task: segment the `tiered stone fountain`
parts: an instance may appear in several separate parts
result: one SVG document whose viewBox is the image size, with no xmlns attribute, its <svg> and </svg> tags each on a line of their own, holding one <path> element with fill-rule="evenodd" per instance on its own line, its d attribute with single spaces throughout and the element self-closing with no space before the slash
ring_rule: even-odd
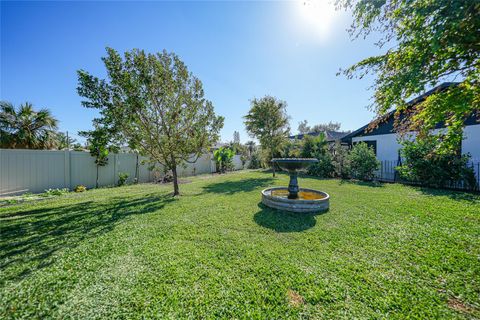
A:
<svg viewBox="0 0 480 320">
<path fill-rule="evenodd" d="M 313 189 L 299 188 L 298 183 L 298 172 L 306 169 L 310 165 L 319 161 L 317 159 L 303 158 L 275 158 L 271 161 L 277 164 L 283 169 L 289 172 L 290 176 L 290 181 L 288 187 L 275 187 L 266 189 L 262 191 L 262 203 L 267 206 L 277 209 L 294 212 L 305 213 L 327 211 L 329 207 L 329 196 L 327 193 Z"/>
</svg>

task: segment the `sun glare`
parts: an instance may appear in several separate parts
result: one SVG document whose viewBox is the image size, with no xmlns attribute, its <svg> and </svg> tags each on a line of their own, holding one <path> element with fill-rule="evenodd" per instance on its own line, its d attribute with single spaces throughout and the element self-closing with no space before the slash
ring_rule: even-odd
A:
<svg viewBox="0 0 480 320">
<path fill-rule="evenodd" d="M 320 38 L 325 38 L 329 35 L 332 24 L 338 12 L 335 11 L 335 7 L 331 0 L 302 0 L 294 2 L 300 19 L 307 27 L 312 29 Z"/>
</svg>

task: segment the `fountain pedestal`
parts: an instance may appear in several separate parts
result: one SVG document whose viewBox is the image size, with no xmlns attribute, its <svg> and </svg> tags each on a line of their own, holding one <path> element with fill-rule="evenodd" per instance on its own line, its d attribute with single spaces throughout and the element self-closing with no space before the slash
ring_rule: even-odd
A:
<svg viewBox="0 0 480 320">
<path fill-rule="evenodd" d="M 329 209 L 329 196 L 327 193 L 311 189 L 299 188 L 298 181 L 298 171 L 306 169 L 310 165 L 319 161 L 316 159 L 289 158 L 276 158 L 271 161 L 277 164 L 283 169 L 289 172 L 290 178 L 288 188 L 284 187 L 269 188 L 262 191 L 262 203 L 267 206 L 277 209 L 286 211 L 307 213 L 325 211 Z"/>
<path fill-rule="evenodd" d="M 298 195 L 299 189 L 297 176 L 299 175 L 295 172 L 290 172 L 290 179 L 288 187 L 289 194 L 288 195 L 288 199 L 298 199 Z"/>
</svg>

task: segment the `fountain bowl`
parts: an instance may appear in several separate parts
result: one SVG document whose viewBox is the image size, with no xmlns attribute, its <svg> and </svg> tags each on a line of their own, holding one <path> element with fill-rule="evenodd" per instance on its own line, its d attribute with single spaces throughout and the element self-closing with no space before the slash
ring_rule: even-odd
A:
<svg viewBox="0 0 480 320">
<path fill-rule="evenodd" d="M 274 158 L 273 157 L 272 162 L 277 164 L 278 166 L 284 170 L 291 172 L 296 172 L 301 170 L 305 170 L 306 168 L 312 164 L 317 163 L 318 163 L 318 159 L 312 158 Z"/>
<path fill-rule="evenodd" d="M 312 189 L 300 188 L 298 194 L 298 198 L 294 199 L 288 199 L 289 190 L 285 187 L 273 187 L 262 190 L 262 203 L 267 206 L 275 209 L 299 213 L 307 213 L 324 212 L 329 209 L 329 200 L 330 196 L 324 192 Z"/>
</svg>

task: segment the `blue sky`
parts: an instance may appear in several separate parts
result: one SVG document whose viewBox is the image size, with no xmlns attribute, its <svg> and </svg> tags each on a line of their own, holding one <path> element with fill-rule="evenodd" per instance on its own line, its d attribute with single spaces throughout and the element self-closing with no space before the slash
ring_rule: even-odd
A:
<svg viewBox="0 0 480 320">
<path fill-rule="evenodd" d="M 105 71 L 100 58 L 105 55 L 105 47 L 110 46 L 121 52 L 137 47 L 154 53 L 164 49 L 177 53 L 193 73 L 202 80 L 207 98 L 213 102 L 217 113 L 225 117 L 225 126 L 221 133 L 223 142 L 232 140 L 233 130 L 239 130 L 242 142 L 250 140 L 244 130 L 242 116 L 248 112 L 250 99 L 268 94 L 287 101 L 293 134 L 300 120 L 306 119 L 312 124 L 334 121 L 342 123 L 342 128 L 353 130 L 371 120 L 374 114 L 367 109 L 372 92 L 367 90 L 373 79 L 351 80 L 335 75 L 340 68 L 344 68 L 366 57 L 380 53 L 372 38 L 351 41 L 346 30 L 350 22 L 349 13 L 336 13 L 323 3 L 275 2 L 7 2 L 1 1 L 1 42 L 0 99 L 17 104 L 28 101 L 38 107 L 48 107 L 60 121 L 60 129 L 75 136 L 78 131 L 91 128 L 91 120 L 95 115 L 95 111 L 80 106 L 81 99 L 76 92 L 77 81 L 76 70 L 83 69 L 103 78 Z"/>
</svg>

